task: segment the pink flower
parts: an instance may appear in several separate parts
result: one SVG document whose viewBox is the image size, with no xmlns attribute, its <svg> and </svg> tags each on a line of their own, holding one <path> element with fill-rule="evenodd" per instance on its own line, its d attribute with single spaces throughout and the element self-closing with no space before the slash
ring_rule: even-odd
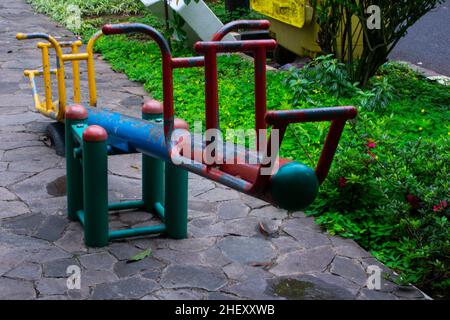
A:
<svg viewBox="0 0 450 320">
<path fill-rule="evenodd" d="M 406 201 L 410 204 L 413 209 L 417 209 L 420 205 L 421 200 L 416 196 L 409 194 L 406 197 Z"/>
<path fill-rule="evenodd" d="M 373 159 L 371 160 L 375 160 L 376 157 L 374 153 L 369 151 L 366 153 Z"/>
<path fill-rule="evenodd" d="M 340 177 L 339 180 L 339 187 L 342 188 L 346 187 L 347 183 L 347 179 L 344 177 Z"/>
<path fill-rule="evenodd" d="M 447 201 L 443 200 L 439 202 L 439 204 L 433 206 L 433 211 L 436 212 L 443 211 L 441 210 L 445 209 L 448 205 Z"/>
<path fill-rule="evenodd" d="M 368 141 L 366 145 L 369 149 L 371 149 L 376 148 L 376 144 L 375 143 L 372 139 L 368 139 Z"/>
</svg>

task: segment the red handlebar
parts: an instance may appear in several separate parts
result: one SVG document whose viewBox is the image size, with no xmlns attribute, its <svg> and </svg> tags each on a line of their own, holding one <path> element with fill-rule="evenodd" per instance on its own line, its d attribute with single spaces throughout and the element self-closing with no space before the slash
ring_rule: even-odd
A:
<svg viewBox="0 0 450 320">
<path fill-rule="evenodd" d="M 271 111 L 267 112 L 265 117 L 267 124 L 271 125 L 275 125 L 282 126 L 287 125 L 291 123 L 310 122 L 327 121 L 342 120 L 346 120 L 355 118 L 357 114 L 356 108 L 352 106 L 345 106 L 343 107 L 338 107 L 318 108 L 312 109 L 290 110 L 285 110 Z"/>
<path fill-rule="evenodd" d="M 143 33 L 148 35 L 155 41 L 156 41 L 160 48 L 162 53 L 170 53 L 170 49 L 163 35 L 158 31 L 152 27 L 144 24 L 138 23 L 123 23 L 119 24 L 107 24 L 102 27 L 103 34 L 108 35 L 122 34 L 135 33 Z"/>
<path fill-rule="evenodd" d="M 219 41 L 197 42 L 194 47 L 195 51 L 199 53 L 205 53 L 213 49 L 216 53 L 225 52 L 236 52 L 255 51 L 263 48 L 270 51 L 275 49 L 278 43 L 274 40 L 248 40 L 246 41 Z"/>
<path fill-rule="evenodd" d="M 270 25 L 270 21 L 266 20 L 238 20 L 229 23 L 225 25 L 214 34 L 211 41 L 220 41 L 229 33 L 240 29 L 251 30 L 265 30 L 269 29 Z"/>
</svg>

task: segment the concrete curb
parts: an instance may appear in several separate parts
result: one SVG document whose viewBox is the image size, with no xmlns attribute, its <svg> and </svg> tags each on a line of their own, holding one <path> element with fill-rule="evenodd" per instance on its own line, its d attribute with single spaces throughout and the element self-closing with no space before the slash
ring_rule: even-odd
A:
<svg viewBox="0 0 450 320">
<path fill-rule="evenodd" d="M 422 67 L 406 61 L 399 61 L 401 60 L 397 61 L 396 62 L 407 65 L 415 71 L 421 74 L 430 80 L 435 81 L 441 84 L 446 86 L 450 86 L 450 77 L 440 74 L 432 70 L 428 69 Z"/>
</svg>

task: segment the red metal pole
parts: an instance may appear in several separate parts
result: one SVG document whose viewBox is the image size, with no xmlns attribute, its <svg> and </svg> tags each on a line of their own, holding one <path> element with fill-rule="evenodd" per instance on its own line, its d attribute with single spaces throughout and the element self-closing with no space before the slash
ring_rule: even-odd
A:
<svg viewBox="0 0 450 320">
<path fill-rule="evenodd" d="M 219 125 L 219 112 L 218 91 L 217 68 L 217 62 L 216 51 L 213 47 L 205 52 L 205 88 L 206 126 L 206 130 L 216 128 L 214 129 L 218 129 Z"/>
<path fill-rule="evenodd" d="M 270 26 L 270 22 L 267 20 L 236 20 L 238 21 L 233 21 L 225 25 L 214 34 L 211 40 L 214 41 L 221 41 L 229 32 L 236 31 L 240 29 L 247 30 L 267 30 Z"/>
<path fill-rule="evenodd" d="M 266 111 L 266 59 L 266 50 L 264 47 L 260 47 L 255 50 L 254 64 L 255 70 L 254 69 L 255 85 L 255 125 L 257 146 L 257 150 L 260 151 L 260 139 L 259 130 L 266 130 L 266 123 L 265 119 Z M 264 133 L 264 135 L 261 140 L 265 140 L 266 136 Z"/>
<path fill-rule="evenodd" d="M 172 58 L 172 68 L 176 69 L 177 68 L 184 68 L 199 67 L 203 67 L 204 65 L 204 57 L 191 57 L 187 58 Z"/>
<path fill-rule="evenodd" d="M 174 124 L 174 115 L 173 80 L 172 59 L 171 54 L 167 52 L 163 52 L 162 65 L 163 72 L 162 76 L 163 84 L 163 89 L 164 123 L 164 131 L 166 143 L 170 142 L 171 136 L 173 130 Z"/>
<path fill-rule="evenodd" d="M 326 179 L 332 163 L 337 147 L 346 122 L 345 118 L 344 120 L 338 120 L 332 121 L 318 162 L 315 172 L 320 184 Z"/>
</svg>

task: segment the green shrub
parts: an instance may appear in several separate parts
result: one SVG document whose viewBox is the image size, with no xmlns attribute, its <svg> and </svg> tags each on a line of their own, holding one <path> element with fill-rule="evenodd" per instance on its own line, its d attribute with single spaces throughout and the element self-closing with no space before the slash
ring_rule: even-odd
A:
<svg viewBox="0 0 450 320">
<path fill-rule="evenodd" d="M 395 280 L 401 283 L 414 283 L 437 297 L 448 295 L 450 262 L 449 223 L 449 120 L 450 89 L 428 80 L 405 65 L 396 63 L 385 64 L 364 91 L 351 82 L 346 66 L 329 56 L 323 56 L 300 70 L 293 69 L 288 72 L 284 81 L 294 93 L 292 104 L 299 107 L 344 105 L 353 104 L 359 106 L 359 115 L 357 119 L 349 123 L 338 148 L 330 175 L 322 186 L 318 198 L 307 211 L 331 233 L 354 239 L 381 261 L 402 275 Z M 325 136 L 327 127 L 323 124 L 314 125 L 295 126 L 283 146 L 288 145 L 294 158 L 313 164 Z"/>
<path fill-rule="evenodd" d="M 238 8 L 237 10 L 231 13 L 226 10 L 224 0 L 206 0 L 205 1 L 209 7 L 224 24 L 234 20 L 243 19 L 265 19 L 268 18 L 254 11 L 250 10 L 250 11 L 243 9 Z"/>
<path fill-rule="evenodd" d="M 335 97 L 349 96 L 356 91 L 356 85 L 350 82 L 347 70 L 345 65 L 341 63 L 331 55 L 318 57 L 300 69 L 294 68 L 289 71 L 289 75 L 286 77 L 285 81 L 295 93 L 295 97 L 294 104 L 295 104 L 304 99 L 309 102 L 315 102 L 309 97 L 312 97 L 315 90 L 319 89 L 325 93 L 334 95 Z"/>
<path fill-rule="evenodd" d="M 65 26 L 72 26 L 69 24 L 71 13 L 69 9 L 71 5 L 78 7 L 82 18 L 89 17 L 94 17 L 104 15 L 125 15 L 136 14 L 145 8 L 141 2 L 137 0 L 27 0 L 28 3 L 31 3 L 35 10 L 48 15 Z M 83 30 L 78 29 L 76 30 L 72 28 L 71 28 L 73 32 L 79 32 Z M 83 28 L 83 22 L 80 27 Z"/>
<path fill-rule="evenodd" d="M 358 83 L 352 83 L 347 66 L 332 57 L 334 55 L 327 55 L 318 57 L 300 69 L 292 68 L 289 72 L 284 81 L 291 89 L 294 93 L 295 97 L 293 101 L 294 105 L 301 103 L 303 101 L 317 106 L 321 101 L 316 98 L 318 93 L 344 98 L 357 97 L 357 105 L 368 111 L 379 111 L 385 108 L 394 96 L 393 92 L 394 88 L 389 83 L 387 78 L 378 79 L 376 78 L 372 79 L 367 89 L 363 90 L 358 87 Z"/>
<path fill-rule="evenodd" d="M 375 127 L 375 123 L 363 115 L 352 126 L 352 130 L 346 132 L 346 138 L 342 141 L 330 175 L 321 188 L 319 200 L 312 205 L 309 212 L 317 217 L 317 221 L 325 226 L 333 234 L 337 234 L 354 239 L 376 257 L 401 274 L 403 282 L 410 282 L 432 291 L 445 286 L 449 276 L 450 258 L 450 241 L 448 236 L 450 231 L 448 198 L 449 182 L 449 155 L 448 139 L 441 139 L 433 142 L 420 139 L 416 141 L 404 141 L 399 137 L 390 136 Z"/>
<path fill-rule="evenodd" d="M 359 96 L 358 104 L 365 110 L 370 111 L 383 111 L 387 106 L 394 98 L 394 88 L 389 82 L 387 78 L 383 78 L 379 80 L 375 78 L 376 79 L 371 79 L 370 83 L 369 90 L 358 90 L 354 93 Z"/>
</svg>

